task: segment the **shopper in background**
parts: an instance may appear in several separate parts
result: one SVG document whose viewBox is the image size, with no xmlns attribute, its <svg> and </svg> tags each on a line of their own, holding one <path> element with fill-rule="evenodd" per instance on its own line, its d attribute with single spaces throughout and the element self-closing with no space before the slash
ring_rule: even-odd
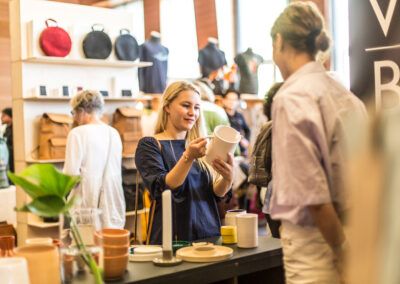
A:
<svg viewBox="0 0 400 284">
<path fill-rule="evenodd" d="M 271 31 L 273 42 L 273 59 L 278 66 L 285 81 L 273 102 L 272 113 L 273 190 L 271 202 L 271 217 L 282 220 L 281 234 L 284 257 L 285 272 L 287 283 L 340 283 L 340 262 L 345 240 L 342 224 L 342 218 L 346 208 L 344 192 L 343 178 L 346 155 L 344 148 L 346 144 L 344 132 L 349 125 L 349 120 L 357 118 L 360 123 L 365 116 L 365 109 L 360 100 L 327 74 L 323 66 L 315 61 L 318 53 L 328 50 L 330 43 L 324 25 L 324 20 L 315 5 L 310 2 L 294 2 L 287 7 L 276 20 Z"/>
<path fill-rule="evenodd" d="M 14 172 L 14 163 L 13 142 L 13 129 L 12 125 L 13 121 L 12 116 L 12 109 L 10 108 L 4 108 L 2 111 L 1 119 L 1 123 L 6 126 L 6 127 L 3 134 L 3 139 L 5 137 L 8 150 L 9 158 L 9 164 L 8 164 L 10 172 Z"/>
<path fill-rule="evenodd" d="M 250 129 L 247 124 L 242 114 L 237 111 L 239 105 L 240 93 L 234 89 L 230 89 L 223 95 L 223 106 L 228 116 L 229 121 L 231 126 L 238 131 L 242 135 L 242 139 L 239 143 L 240 151 L 242 156 L 247 157 L 250 137 L 251 133 Z"/>
<path fill-rule="evenodd" d="M 156 201 L 153 225 L 150 239 L 152 243 L 161 243 L 162 221 L 162 212 L 161 195 L 164 190 L 171 189 L 173 202 L 173 227 L 174 239 L 191 241 L 220 235 L 220 221 L 217 208 L 217 201 L 228 193 L 232 185 L 233 174 L 232 169 L 233 157 L 229 154 L 225 163 L 222 159 L 215 159 L 212 164 L 213 172 L 201 159 L 205 154 L 207 141 L 202 132 L 201 102 L 199 92 L 192 84 L 181 81 L 170 84 L 163 95 L 154 137 L 145 137 L 140 140 L 136 151 L 135 160 L 138 169 L 143 179 L 145 185 L 150 191 L 152 199 Z"/>
<path fill-rule="evenodd" d="M 205 83 L 199 80 L 193 83 L 198 89 L 200 93 L 201 99 L 201 107 L 204 118 L 205 126 L 207 131 L 207 135 L 212 135 L 215 128 L 220 125 L 229 125 L 229 121 L 226 113 L 223 108 L 215 104 L 215 96 L 211 88 Z"/>
<path fill-rule="evenodd" d="M 105 227 L 119 228 L 123 228 L 125 223 L 125 201 L 122 186 L 121 170 L 122 154 L 122 145 L 120 137 L 118 133 L 115 129 L 99 120 L 104 106 L 104 101 L 101 95 L 96 91 L 82 91 L 72 98 L 70 104 L 72 108 L 71 112 L 73 116 L 75 127 L 69 133 L 67 141 L 65 162 L 64 167 L 64 172 L 71 175 L 80 175 L 81 181 L 78 188 L 76 189 L 82 200 L 78 207 L 85 208 L 98 208 L 102 209 L 102 216 Z"/>
<path fill-rule="evenodd" d="M 268 183 L 263 188 L 256 186 L 260 194 L 260 199 L 263 205 L 262 210 L 265 215 L 272 237 L 276 238 L 280 238 L 280 234 L 279 231 L 281 223 L 279 220 L 275 220 L 271 219 L 270 214 L 270 202 L 272 194 L 272 124 L 271 115 L 272 103 L 275 96 L 284 82 L 280 82 L 274 84 L 268 91 L 266 97 L 263 110 L 264 114 L 269 120 L 263 127 L 259 135 L 264 135 L 264 133 L 268 133 L 267 134 L 266 144 L 264 149 L 265 151 L 265 168 L 267 175 L 270 179 Z"/>
</svg>

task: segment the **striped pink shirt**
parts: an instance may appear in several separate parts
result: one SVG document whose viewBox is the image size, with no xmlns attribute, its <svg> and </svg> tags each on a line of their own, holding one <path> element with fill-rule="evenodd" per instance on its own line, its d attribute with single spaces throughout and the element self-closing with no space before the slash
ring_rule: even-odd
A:
<svg viewBox="0 0 400 284">
<path fill-rule="evenodd" d="M 320 63 L 310 62 L 299 69 L 287 79 L 274 99 L 272 112 L 273 130 L 272 134 L 273 170 L 273 192 L 271 200 L 271 216 L 275 219 L 285 220 L 295 224 L 306 226 L 314 226 L 313 221 L 306 207 L 310 205 L 333 203 L 340 217 L 346 208 L 346 200 L 343 181 L 343 170 L 345 166 L 348 128 L 355 124 L 360 126 L 365 120 L 366 116 L 365 107 L 361 101 L 328 74 Z M 350 131 L 361 129 L 357 127 Z"/>
</svg>

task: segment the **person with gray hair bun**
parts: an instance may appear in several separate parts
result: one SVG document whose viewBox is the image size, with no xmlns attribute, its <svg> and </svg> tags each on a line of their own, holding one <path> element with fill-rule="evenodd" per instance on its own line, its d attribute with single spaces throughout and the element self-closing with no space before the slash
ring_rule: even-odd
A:
<svg viewBox="0 0 400 284">
<path fill-rule="evenodd" d="M 272 27 L 271 34 L 273 41 L 273 58 L 284 79 L 284 83 L 274 98 L 272 109 L 272 155 L 273 189 L 270 206 L 271 218 L 282 221 L 281 234 L 286 279 L 286 283 L 340 283 L 342 275 L 341 262 L 346 242 L 343 226 L 344 216 L 348 209 L 344 184 L 345 167 L 349 152 L 344 151 L 348 142 L 346 133 L 350 125 L 360 128 L 366 117 L 365 107 L 359 99 L 338 82 L 328 75 L 322 64 L 316 61 L 316 57 L 329 49 L 330 41 L 324 26 L 324 20 L 314 3 L 301 1 L 291 3 L 279 16 Z"/>
<path fill-rule="evenodd" d="M 122 159 L 122 145 L 120 137 L 118 133 L 115 129 L 101 121 L 100 117 L 104 107 L 104 100 L 98 91 L 85 90 L 80 92 L 72 98 L 70 104 L 72 109 L 71 114 L 72 114 L 75 127 L 69 132 L 67 140 L 65 164 L 64 165 L 64 173 L 72 175 L 80 175 L 81 181 L 75 192 L 80 196 L 81 201 L 76 208 L 100 208 L 102 211 L 103 226 L 111 228 L 123 228 L 125 224 L 125 202 L 122 185 L 121 167 Z"/>
</svg>

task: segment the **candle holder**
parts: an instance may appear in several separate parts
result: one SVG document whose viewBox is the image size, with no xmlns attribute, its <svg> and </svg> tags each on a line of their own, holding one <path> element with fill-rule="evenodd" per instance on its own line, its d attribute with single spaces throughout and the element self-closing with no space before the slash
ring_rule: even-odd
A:
<svg viewBox="0 0 400 284">
<path fill-rule="evenodd" d="M 173 257 L 172 238 L 172 206 L 171 190 L 165 190 L 162 194 L 162 237 L 163 253 L 162 258 L 157 258 L 153 259 L 153 263 L 158 266 L 174 266 L 180 264 L 183 260 Z"/>
<path fill-rule="evenodd" d="M 157 266 L 167 267 L 171 266 L 175 266 L 181 264 L 182 262 L 182 260 L 173 256 L 173 252 L 171 251 L 167 251 L 163 250 L 163 254 L 162 258 L 157 258 L 153 259 L 153 263 Z"/>
</svg>

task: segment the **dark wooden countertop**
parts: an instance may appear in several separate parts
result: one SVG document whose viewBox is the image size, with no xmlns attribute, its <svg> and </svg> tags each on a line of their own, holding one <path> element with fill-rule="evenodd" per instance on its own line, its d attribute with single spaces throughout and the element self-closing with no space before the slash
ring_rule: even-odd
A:
<svg viewBox="0 0 400 284">
<path fill-rule="evenodd" d="M 225 261 L 210 263 L 194 263 L 184 262 L 180 265 L 172 267 L 157 267 L 151 262 L 129 262 L 127 271 L 123 279 L 109 283 L 158 283 L 188 283 L 192 284 L 199 283 L 206 283 L 218 281 L 235 277 L 242 275 L 282 266 L 282 253 L 280 240 L 263 236 L 259 236 L 259 247 L 251 249 L 243 249 L 239 248 L 235 245 L 230 246 L 234 251 L 233 257 Z M 93 283 L 93 277 L 89 274 L 80 275 L 75 278 L 73 283 Z M 220 239 L 211 239 L 215 244 L 220 244 Z"/>
</svg>

